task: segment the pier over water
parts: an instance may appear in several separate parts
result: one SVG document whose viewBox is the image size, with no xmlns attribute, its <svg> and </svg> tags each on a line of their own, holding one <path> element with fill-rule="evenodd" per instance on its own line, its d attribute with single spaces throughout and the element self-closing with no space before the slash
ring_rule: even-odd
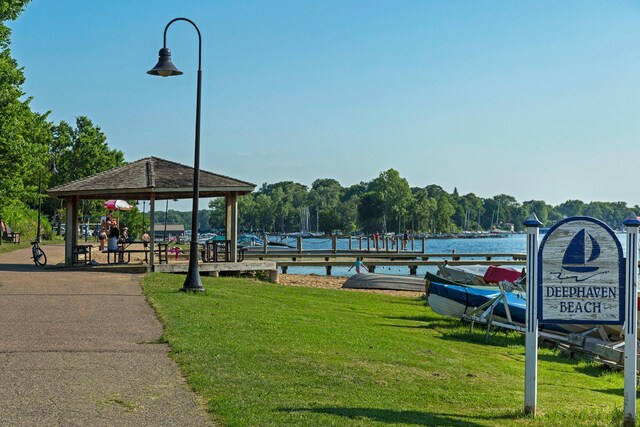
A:
<svg viewBox="0 0 640 427">
<path fill-rule="evenodd" d="M 423 275 L 425 269 L 436 270 L 438 264 L 467 265 L 475 264 L 524 266 L 526 257 L 524 251 L 525 241 L 523 235 L 510 235 L 506 238 L 490 239 L 445 239 L 431 240 L 424 238 L 411 238 L 404 242 L 390 237 L 379 237 L 377 247 L 374 238 L 364 236 L 348 237 L 332 236 L 313 238 L 270 236 L 270 241 L 285 245 L 277 246 L 266 245 L 249 247 L 245 253 L 245 259 L 254 260 L 275 261 L 282 273 L 319 273 L 345 275 L 356 259 L 360 258 L 371 272 L 380 272 L 383 268 L 385 273 L 405 275 Z"/>
</svg>

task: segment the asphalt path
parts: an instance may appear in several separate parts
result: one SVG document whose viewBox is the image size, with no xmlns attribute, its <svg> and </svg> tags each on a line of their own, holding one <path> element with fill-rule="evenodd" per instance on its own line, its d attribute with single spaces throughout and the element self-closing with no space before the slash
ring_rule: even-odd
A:
<svg viewBox="0 0 640 427">
<path fill-rule="evenodd" d="M 168 355 L 168 345 L 159 343 L 163 328 L 144 297 L 140 283 L 141 275 L 95 271 L 72 271 L 36 267 L 30 258 L 30 248 L 0 254 L 0 426 L 209 426 L 213 424 L 198 398 L 188 387 L 176 364 Z M 43 246 L 51 265 L 63 261 L 63 246 Z"/>
</svg>

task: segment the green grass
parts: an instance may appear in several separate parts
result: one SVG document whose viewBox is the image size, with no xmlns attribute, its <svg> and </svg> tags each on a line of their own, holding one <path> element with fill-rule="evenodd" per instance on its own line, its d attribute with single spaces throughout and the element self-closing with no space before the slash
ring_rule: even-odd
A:
<svg viewBox="0 0 640 427">
<path fill-rule="evenodd" d="M 0 254 L 14 251 L 20 249 L 31 247 L 31 240 L 25 239 L 23 238 L 19 244 L 3 241 L 0 247 Z M 63 244 L 65 240 L 54 239 L 56 240 L 43 240 L 40 245 L 57 244 Z"/>
<path fill-rule="evenodd" d="M 473 332 L 459 322 L 436 315 L 421 300 L 366 293 L 284 286 L 243 279 L 221 278 L 203 278 L 206 294 L 179 293 L 184 276 L 149 274 L 143 280 L 145 292 L 165 325 L 164 339 L 171 345 L 172 354 L 195 391 L 204 398 L 214 419 L 228 426 L 381 426 L 397 425 L 418 426 L 560 426 L 569 425 L 602 426 L 619 425 L 622 419 L 623 381 L 621 373 L 607 370 L 589 361 L 564 357 L 551 350 L 541 349 L 539 358 L 538 415 L 534 420 L 524 416 L 524 339 L 516 333 L 494 333 L 487 343 L 481 328 Z"/>
<path fill-rule="evenodd" d="M 0 254 L 9 252 L 24 248 L 31 246 L 29 243 L 23 240 L 20 244 L 5 242 L 4 243 L 4 240 L 0 246 Z"/>
</svg>

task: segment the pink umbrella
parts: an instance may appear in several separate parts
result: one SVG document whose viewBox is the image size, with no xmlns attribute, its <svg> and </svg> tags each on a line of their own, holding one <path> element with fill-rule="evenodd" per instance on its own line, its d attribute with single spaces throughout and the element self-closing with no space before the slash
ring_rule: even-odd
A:
<svg viewBox="0 0 640 427">
<path fill-rule="evenodd" d="M 104 207 L 110 210 L 118 210 L 127 211 L 132 209 L 132 206 L 125 201 L 123 200 L 117 199 L 110 199 L 112 200 L 108 200 L 102 204 Z"/>
</svg>

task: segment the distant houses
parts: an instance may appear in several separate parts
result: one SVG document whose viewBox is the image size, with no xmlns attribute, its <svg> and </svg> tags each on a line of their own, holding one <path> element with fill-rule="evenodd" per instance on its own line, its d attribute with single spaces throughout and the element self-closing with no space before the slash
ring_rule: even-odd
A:
<svg viewBox="0 0 640 427">
<path fill-rule="evenodd" d="M 165 234 L 165 223 L 157 223 L 154 225 L 155 239 L 158 240 L 165 240 L 173 237 L 177 237 L 176 238 L 184 233 L 184 224 L 166 224 L 166 237 Z"/>
</svg>

